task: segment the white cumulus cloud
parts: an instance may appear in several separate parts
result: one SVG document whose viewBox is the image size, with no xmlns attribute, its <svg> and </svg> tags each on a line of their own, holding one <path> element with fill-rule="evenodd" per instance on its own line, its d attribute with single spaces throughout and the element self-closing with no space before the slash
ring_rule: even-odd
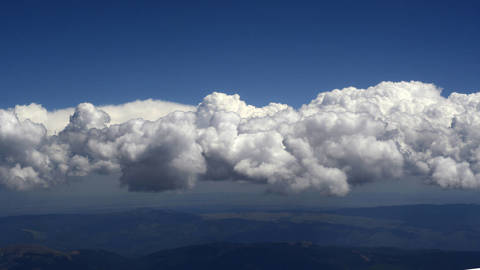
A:
<svg viewBox="0 0 480 270">
<path fill-rule="evenodd" d="M 87 175 L 91 173 L 120 173 L 120 182 L 131 191 L 158 191 L 190 188 L 202 180 L 232 181 L 239 180 L 263 184 L 270 190 L 281 193 L 315 189 L 324 194 L 344 195 L 357 185 L 378 181 L 399 180 L 414 177 L 445 188 L 478 188 L 480 184 L 480 93 L 468 94 L 453 93 L 447 98 L 441 96 L 441 90 L 431 83 L 413 82 L 384 82 L 366 89 L 346 88 L 320 93 L 314 100 L 298 109 L 284 104 L 272 103 L 264 107 L 249 106 L 236 95 L 213 93 L 207 96 L 195 107 L 152 100 L 140 101 L 114 106 L 96 106 L 84 102 L 75 108 L 50 112 L 39 105 L 33 104 L 0 111 L 0 186 L 19 190 L 37 187 L 44 187 L 63 182 L 71 175 Z"/>
<path fill-rule="evenodd" d="M 108 105 L 98 106 L 98 109 L 105 111 L 110 116 L 110 120 L 109 124 L 119 124 L 132 119 L 140 118 L 146 120 L 155 120 L 168 114 L 175 111 L 194 111 L 196 107 L 177 103 L 150 99 L 145 100 L 139 100 L 119 105 Z M 63 130 L 68 125 L 70 117 L 74 112 L 76 108 L 66 108 L 52 111 L 48 111 L 39 104 L 32 103 L 28 105 L 18 105 L 13 109 L 20 120 L 30 119 L 32 122 L 43 124 L 47 129 L 48 134 L 51 135 L 55 134 Z"/>
</svg>

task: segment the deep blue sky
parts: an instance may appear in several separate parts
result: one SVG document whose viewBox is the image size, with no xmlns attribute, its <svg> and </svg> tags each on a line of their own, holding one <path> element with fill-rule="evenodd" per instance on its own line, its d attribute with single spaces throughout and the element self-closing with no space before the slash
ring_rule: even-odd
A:
<svg viewBox="0 0 480 270">
<path fill-rule="evenodd" d="M 385 80 L 418 80 L 435 83 L 447 91 L 477 91 L 480 87 L 480 1 L 317 1 L 311 2 L 289 1 L 220 1 L 216 2 L 202 1 L 31 1 L 3 1 L 0 5 L 0 108 L 33 102 L 41 103 L 49 109 L 73 106 L 84 101 L 100 104 L 120 103 L 137 99 L 154 98 L 194 104 L 211 91 L 237 92 L 252 105 L 263 105 L 273 101 L 298 106 L 314 98 L 318 92 L 349 86 L 366 87 Z"/>
</svg>

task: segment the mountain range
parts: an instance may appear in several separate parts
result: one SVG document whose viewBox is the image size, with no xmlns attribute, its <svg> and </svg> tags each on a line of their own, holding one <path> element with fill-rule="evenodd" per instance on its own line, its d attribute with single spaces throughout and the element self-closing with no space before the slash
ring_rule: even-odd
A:
<svg viewBox="0 0 480 270">
<path fill-rule="evenodd" d="M 94 270 L 98 269 L 107 270 L 111 269 L 120 270 L 127 269 L 148 270 L 159 269 L 166 270 L 207 269 L 212 270 L 219 269 L 240 270 L 255 269 L 259 270 L 276 269 L 303 269 L 342 270 L 346 269 L 367 270 L 418 270 L 427 269 L 446 270 L 471 268 L 480 265 L 480 252 L 462 252 L 431 250 L 406 250 L 391 248 L 359 248 L 337 247 L 323 247 L 304 242 L 302 243 L 264 243 L 248 244 L 216 243 L 192 246 L 156 252 L 148 255 L 134 258 L 121 256 L 110 252 L 99 250 L 75 250 L 67 252 L 55 250 L 40 246 L 13 246 L 0 249 L 0 270 L 65 270 Z"/>
<path fill-rule="evenodd" d="M 45 246 L 58 250 L 90 249 L 111 251 L 127 256 L 141 256 L 162 250 L 220 242 L 238 243 L 309 242 L 321 246 L 356 247 L 394 247 L 404 249 L 434 249 L 468 251 L 480 251 L 480 205 L 411 205 L 367 208 L 355 208 L 317 211 L 303 210 L 286 212 L 276 211 L 257 211 L 253 209 L 246 209 L 227 212 L 190 213 L 153 209 L 140 209 L 109 213 L 83 214 L 62 214 L 11 216 L 0 218 L 0 246 L 23 244 Z"/>
</svg>

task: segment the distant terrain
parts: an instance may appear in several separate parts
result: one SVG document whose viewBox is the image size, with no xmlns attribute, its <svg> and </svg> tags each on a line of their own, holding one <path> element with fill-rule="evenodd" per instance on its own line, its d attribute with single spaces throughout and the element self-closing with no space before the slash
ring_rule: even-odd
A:
<svg viewBox="0 0 480 270">
<path fill-rule="evenodd" d="M 419 205 L 340 209 L 319 211 L 258 211 L 247 209 L 224 212 L 190 213 L 153 209 L 139 209 L 112 213 L 90 214 L 61 214 L 0 217 L 0 270 L 54 269 L 192 269 L 192 264 L 197 269 L 401 269 L 462 269 L 480 267 L 480 205 Z"/>
<path fill-rule="evenodd" d="M 94 249 L 106 250 L 128 256 L 142 256 L 157 251 L 187 246 L 219 242 L 242 243 L 275 242 L 308 242 L 320 246 L 359 247 L 393 247 L 405 249 L 434 249 L 468 251 L 480 251 L 480 205 L 413 205 L 383 207 L 342 209 L 326 211 L 260 212 L 251 209 L 218 213 L 188 213 L 151 209 L 140 209 L 114 213 L 90 214 L 63 214 L 16 216 L 0 218 L 0 246 L 23 244 L 43 245 L 56 250 Z"/>
<path fill-rule="evenodd" d="M 90 270 L 99 269 L 106 270 L 113 269 L 117 270 L 128 269 L 146 270 L 161 269 L 165 270 L 202 269 L 227 269 L 231 270 L 250 269 L 264 270 L 275 269 L 311 269 L 334 270 L 346 269 L 367 270 L 411 270 L 434 269 L 439 270 L 466 269 L 480 265 L 480 252 L 461 252 L 430 250 L 405 250 L 389 248 L 372 248 L 322 247 L 306 243 L 267 243 L 247 244 L 213 243 L 156 252 L 149 255 L 133 258 L 128 258 L 109 252 L 98 250 L 87 250 L 59 251 L 40 246 L 14 246 L 0 249 L 0 270 L 65 270 Z"/>
</svg>

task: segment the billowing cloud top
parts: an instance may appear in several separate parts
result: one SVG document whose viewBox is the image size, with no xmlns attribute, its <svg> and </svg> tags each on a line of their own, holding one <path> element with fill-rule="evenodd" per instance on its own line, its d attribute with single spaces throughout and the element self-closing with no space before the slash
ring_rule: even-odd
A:
<svg viewBox="0 0 480 270">
<path fill-rule="evenodd" d="M 110 120 L 109 124 L 120 124 L 132 119 L 139 118 L 152 121 L 164 116 L 173 111 L 194 111 L 196 107 L 176 103 L 157 100 L 147 99 L 148 100 L 136 101 L 127 103 L 120 105 L 110 105 L 97 107 L 98 109 L 104 111 L 110 116 Z M 51 112 L 48 111 L 40 105 L 33 103 L 29 105 L 19 105 L 15 106 L 14 110 L 18 118 L 22 121 L 28 119 L 36 123 L 43 124 L 46 128 L 49 135 L 55 134 L 63 130 L 68 125 L 70 117 L 75 111 L 75 108 L 70 108 L 62 109 Z"/>
<path fill-rule="evenodd" d="M 97 107 L 84 102 L 76 108 L 50 112 L 35 104 L 0 111 L 0 186 L 20 190 L 66 182 L 69 176 L 96 173 L 121 173 L 120 182 L 132 191 L 157 191 L 190 188 L 199 180 L 240 180 L 266 184 L 270 190 L 280 192 L 293 192 L 314 188 L 324 194 L 345 195 L 352 186 L 369 182 L 416 177 L 428 183 L 452 188 L 476 188 L 480 186 L 480 93 L 466 95 L 454 93 L 447 98 L 441 96 L 438 88 L 433 85 L 419 82 L 384 82 L 366 89 L 347 88 L 320 93 L 317 98 L 297 110 L 287 105 L 274 103 L 260 108 L 248 105 L 237 95 L 214 93 L 209 95 L 195 108 L 178 104 L 147 100 L 116 106 Z"/>
</svg>

